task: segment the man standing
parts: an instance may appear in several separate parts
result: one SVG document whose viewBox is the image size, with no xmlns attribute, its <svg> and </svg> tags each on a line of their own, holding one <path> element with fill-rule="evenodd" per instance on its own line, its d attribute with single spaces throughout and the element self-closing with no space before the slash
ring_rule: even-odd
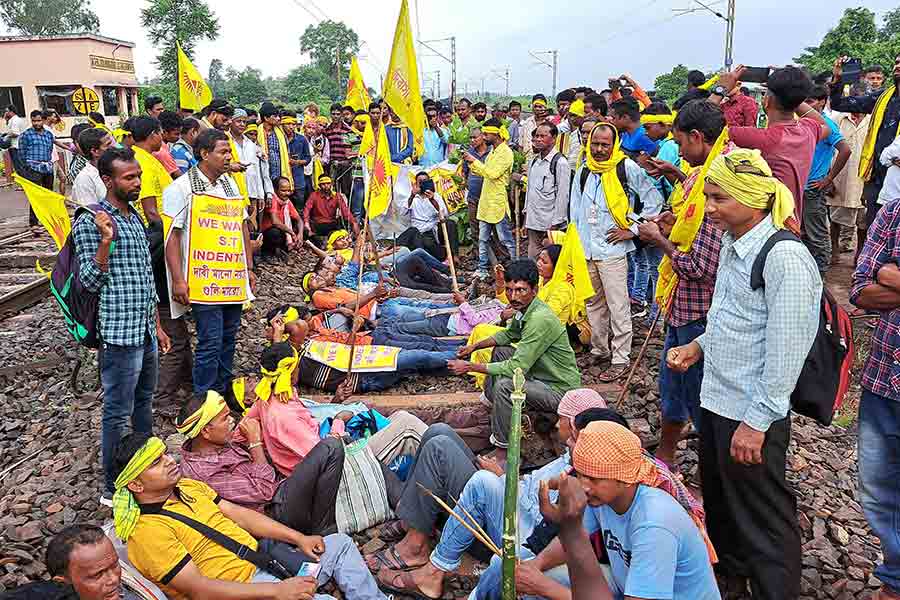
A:
<svg viewBox="0 0 900 600">
<path fill-rule="evenodd" d="M 773 177 L 771 169 L 756 150 L 738 148 L 711 162 L 705 181 L 706 215 L 716 227 L 724 230 L 715 291 L 708 314 L 706 331 L 689 344 L 669 349 L 666 359 L 669 367 L 681 373 L 704 358 L 704 374 L 701 393 L 701 463 L 702 489 L 709 536 L 720 557 L 719 570 L 746 595 L 746 578 L 749 582 L 754 600 L 789 600 L 797 597 L 800 591 L 801 547 L 795 497 L 786 480 L 786 455 L 790 437 L 790 398 L 819 327 L 822 281 L 815 263 L 805 246 L 789 240 L 774 245 L 766 258 L 764 288 L 750 289 L 751 267 L 767 240 L 784 226 L 793 211 L 791 195 L 785 185 Z"/>
<path fill-rule="evenodd" d="M 226 99 L 218 98 L 212 100 L 210 104 L 204 109 L 205 115 L 200 119 L 202 128 L 214 128 L 223 131 L 227 130 L 230 120 L 233 116 L 234 112 L 233 106 Z"/>
<path fill-rule="evenodd" d="M 499 120 L 493 118 L 486 121 L 481 129 L 487 143 L 492 146 L 492 150 L 484 163 L 469 152 L 464 153 L 463 158 L 469 165 L 471 172 L 482 176 L 484 180 L 477 213 L 479 224 L 479 268 L 476 276 L 483 280 L 489 278 L 489 248 L 492 232 L 495 232 L 511 257 L 515 256 L 515 242 L 510 228 L 507 192 L 509 186 L 513 163 L 513 153 L 507 144 L 508 133 Z"/>
<path fill-rule="evenodd" d="M 281 124 L 286 138 L 290 165 L 294 186 L 291 201 L 298 212 L 302 212 L 305 199 L 308 193 L 306 186 L 305 167 L 311 160 L 311 153 L 309 143 L 305 136 L 297 132 L 297 119 L 295 111 L 282 111 Z"/>
<path fill-rule="evenodd" d="M 172 155 L 181 176 L 196 164 L 193 153 L 193 143 L 201 129 L 200 122 L 196 119 L 192 117 L 185 117 L 182 122 L 182 126 L 180 138 L 172 145 L 171 150 Z"/>
<path fill-rule="evenodd" d="M 867 223 L 871 224 L 881 206 L 877 202 L 888 168 L 878 160 L 883 150 L 896 139 L 900 120 L 900 98 L 895 90 L 900 81 L 900 53 L 895 58 L 893 70 L 893 85 L 887 89 L 872 90 L 864 96 L 842 96 L 841 74 L 843 64 L 849 58 L 841 56 L 835 61 L 831 89 L 830 105 L 833 111 L 852 113 L 872 114 L 871 120 L 862 155 L 860 159 L 859 174 L 864 180 L 863 201 L 867 211 Z"/>
<path fill-rule="evenodd" d="M 280 125 L 280 115 L 277 108 L 271 102 L 264 102 L 260 108 L 260 115 L 262 122 L 258 128 L 257 141 L 260 151 L 262 160 L 268 164 L 268 172 L 262 175 L 268 177 L 270 181 L 278 177 L 285 177 L 293 184 L 293 179 L 289 163 L 289 155 L 286 137 Z"/>
<path fill-rule="evenodd" d="M 30 113 L 31 127 L 25 130 L 18 139 L 19 143 L 18 157 L 23 176 L 30 181 L 52 191 L 54 180 L 54 169 L 52 157 L 55 138 L 51 132 L 44 127 L 43 113 L 39 110 L 35 110 Z M 29 225 L 33 227 L 40 224 L 29 203 Z"/>
<path fill-rule="evenodd" d="M 512 150 L 516 151 L 521 148 L 520 143 L 521 112 L 522 110 L 521 103 L 515 100 L 509 102 L 508 115 L 509 120 L 507 126 L 510 136 L 509 145 Z"/>
<path fill-rule="evenodd" d="M 134 141 L 132 149 L 141 167 L 141 186 L 140 193 L 136 207 L 138 213 L 148 227 L 152 223 L 162 223 L 160 215 L 162 211 L 162 193 L 172 182 L 172 178 L 162 164 L 154 155 L 160 148 L 163 142 L 159 121 L 149 116 L 140 116 L 135 119 L 131 126 L 131 130 Z"/>
<path fill-rule="evenodd" d="M 637 237 L 637 225 L 630 215 L 637 213 L 645 217 L 656 216 L 660 211 L 663 200 L 653 181 L 644 170 L 622 153 L 618 132 L 612 125 L 602 123 L 595 126 L 590 135 L 586 162 L 575 175 L 570 194 L 570 219 L 576 224 L 588 264 L 595 295 L 587 301 L 587 310 L 592 332 L 592 354 L 602 362 L 611 358 L 611 366 L 599 377 L 601 381 L 611 382 L 625 374 L 628 368 L 632 337 L 631 313 L 627 286 L 628 274 L 627 254 L 635 250 L 633 239 Z M 612 350 L 608 337 L 612 329 Z"/>
<path fill-rule="evenodd" d="M 459 119 L 462 125 L 466 127 L 470 125 L 472 103 L 469 99 L 464 97 L 458 101 L 456 109 L 456 115 Z"/>
<path fill-rule="evenodd" d="M 750 96 L 747 88 L 736 85 L 722 101 L 720 105 L 725 116 L 726 124 L 730 127 L 756 127 L 758 115 L 758 107 L 756 101 Z"/>
<path fill-rule="evenodd" d="M 138 200 L 141 187 L 141 168 L 131 150 L 111 147 L 98 160 L 98 170 L 108 192 L 99 202 L 103 210 L 93 215 L 84 211 L 76 220 L 72 231 L 73 241 L 80 268 L 81 280 L 86 289 L 100 296 L 98 319 L 103 344 L 99 356 L 101 383 L 103 387 L 103 409 L 101 431 L 101 454 L 104 472 L 104 486 L 101 492 L 101 503 L 111 507 L 114 488 L 113 453 L 130 421 L 132 431 L 151 434 L 153 421 L 151 405 L 158 374 L 158 346 L 164 353 L 168 351 L 169 340 L 159 324 L 156 308 L 157 300 L 146 235 L 142 221 L 130 205 Z M 111 252 L 114 241 L 116 252 Z"/>
<path fill-rule="evenodd" d="M 483 123 L 487 117 L 487 105 L 483 102 L 478 102 L 473 105 L 472 110 L 472 114 L 475 122 L 469 126 L 479 125 Z"/>
<path fill-rule="evenodd" d="M 704 205 L 701 170 L 714 159 L 710 155 L 725 126 L 725 119 L 721 110 L 707 102 L 694 102 L 684 106 L 675 119 L 673 135 L 683 159 L 694 168 L 682 183 L 684 203 L 677 216 L 666 212 L 656 220 L 638 225 L 640 237 L 663 252 L 667 258 L 665 266 L 661 267 L 664 288 L 669 296 L 660 301 L 667 325 L 663 353 L 663 358 L 669 348 L 688 344 L 705 331 L 707 315 L 715 288 L 721 243 L 722 231 L 714 226 L 708 215 L 687 214 Z M 672 371 L 663 359 L 660 364 L 659 385 L 661 421 L 661 437 L 656 457 L 674 468 L 676 449 L 688 420 L 692 421 L 695 430 L 700 432 L 700 398 L 703 369 L 702 359 L 683 373 Z M 663 168 L 676 182 L 685 172 L 668 162 Z M 683 233 L 692 228 L 691 220 L 700 217 L 695 236 Z M 672 233 L 675 223 L 679 227 Z"/>
<path fill-rule="evenodd" d="M 705 99 L 709 96 L 709 92 L 701 87 L 706 81 L 706 77 L 702 71 L 696 70 L 690 70 L 687 75 L 687 91 L 675 101 L 672 108 L 676 111 L 680 110 L 684 105 L 693 100 L 700 99 Z M 732 89 L 733 87 L 727 89 Z"/>
<path fill-rule="evenodd" d="M 483 176 L 473 173 L 469 167 L 469 163 L 464 161 L 462 167 L 467 186 L 467 210 L 469 222 L 470 235 L 474 249 L 478 249 L 479 229 L 479 223 L 477 219 L 478 206 L 484 182 Z M 485 161 L 490 153 L 490 149 L 486 142 L 480 126 L 469 128 L 469 152 L 480 161 Z"/>
<path fill-rule="evenodd" d="M 556 103 L 558 114 L 552 117 L 551 120 L 558 126 L 564 123 L 568 115 L 569 107 L 576 99 L 575 89 L 565 89 L 558 93 L 556 97 Z M 568 125 L 563 125 L 562 132 L 569 131 Z"/>
<path fill-rule="evenodd" d="M 881 93 L 884 89 L 885 77 L 883 68 L 879 65 L 872 65 L 863 70 L 863 77 L 868 93 Z"/>
<path fill-rule="evenodd" d="M 170 111 L 162 111 L 158 119 L 161 127 L 162 137 L 162 142 L 159 150 L 153 154 L 160 162 L 170 176 L 174 179 L 178 177 L 181 173 L 172 155 L 170 146 L 180 139 L 182 125 L 184 120 L 174 112 Z"/>
<path fill-rule="evenodd" d="M 413 136 L 411 130 L 404 125 L 396 114 L 384 103 L 384 111 L 387 116 L 385 125 L 385 129 L 392 163 L 403 163 L 410 162 L 413 154 Z"/>
<path fill-rule="evenodd" d="M 83 155 L 88 161 L 75 178 L 72 191 L 72 200 L 83 206 L 97 203 L 107 195 L 106 185 L 100 176 L 97 166 L 100 157 L 109 147 L 114 145 L 114 141 L 111 135 L 101 128 L 88 128 L 79 135 L 77 141 Z"/>
<path fill-rule="evenodd" d="M 345 138 L 351 131 L 349 125 L 342 119 L 342 105 L 336 103 L 331 106 L 330 112 L 332 121 L 325 131 L 329 145 L 331 178 L 334 183 L 335 190 L 340 193 L 346 198 L 350 197 L 352 182 L 352 166 L 350 162 L 350 148 Z"/>
<path fill-rule="evenodd" d="M 900 377 L 900 366 L 895 357 L 900 344 L 900 271 L 900 198 L 887 202 L 878 213 L 871 227 L 854 274 L 849 300 L 862 309 L 878 311 L 881 316 L 872 338 L 871 348 L 862 376 L 861 383 L 863 390 L 859 408 L 859 495 L 863 510 L 872 531 L 881 541 L 883 563 L 873 573 L 884 584 L 875 597 L 879 600 L 897 600 L 900 596 L 900 541 L 897 534 L 897 524 L 900 517 L 900 502 L 895 492 L 900 473 L 897 468 L 900 463 L 900 392 L 896 383 Z"/>
<path fill-rule="evenodd" d="M 528 166 L 528 186 L 526 191 L 525 206 L 526 215 L 524 224 L 528 237 L 528 256 L 535 260 L 543 248 L 542 242 L 549 230 L 564 230 L 568 220 L 569 194 L 571 175 L 569 161 L 556 149 L 557 129 L 552 123 L 546 122 L 537 127 L 533 145 L 535 153 Z"/>
<path fill-rule="evenodd" d="M 145 114 L 150 117 L 158 119 L 160 114 L 165 110 L 164 104 L 162 98 L 158 96 L 150 96 L 144 99 L 144 104 Z"/>
<path fill-rule="evenodd" d="M 497 448 L 495 458 L 505 462 L 512 406 L 513 376 L 517 368 L 521 368 L 525 376 L 526 408 L 538 413 L 555 414 L 562 397 L 567 391 L 581 387 L 581 376 L 565 328 L 551 308 L 537 297 L 539 273 L 536 265 L 532 259 L 520 259 L 512 261 L 506 270 L 506 288 L 510 306 L 517 312 L 507 327 L 493 336 L 472 345 L 462 347 L 456 352 L 459 359 L 466 359 L 476 350 L 494 348 L 490 364 L 473 363 L 466 360 L 449 360 L 446 366 L 456 374 L 481 373 L 490 376 L 485 380 L 484 396 L 492 405 L 491 442 Z"/>
<path fill-rule="evenodd" d="M 546 97 L 542 94 L 535 94 L 532 98 L 532 109 L 533 115 L 524 121 L 519 129 L 520 133 L 519 146 L 526 155 L 526 159 L 530 159 L 533 152 L 531 143 L 532 135 L 538 124 L 542 123 L 547 118 L 547 102 Z"/>
<path fill-rule="evenodd" d="M 618 130 L 621 137 L 621 149 L 631 159 L 636 160 L 642 152 L 651 156 L 656 154 L 658 147 L 656 143 L 649 138 L 644 127 L 641 122 L 641 114 L 638 101 L 633 98 L 626 97 L 613 102 L 610 108 L 611 112 L 610 121 Z"/>
<path fill-rule="evenodd" d="M 231 154 L 230 143 L 225 133 L 214 129 L 207 129 L 200 133 L 195 143 L 196 157 L 199 163 L 166 189 L 163 202 L 165 214 L 173 219 L 165 251 L 173 318 L 179 318 L 190 308 L 196 321 L 197 341 L 193 371 L 194 394 L 203 394 L 212 389 L 223 395 L 230 389 L 236 338 L 240 325 L 242 304 L 191 304 L 185 270 L 189 251 L 191 202 L 194 194 L 208 194 L 230 199 L 241 198 L 237 185 L 228 173 Z M 253 258 L 249 235 L 246 210 L 244 211 L 243 242 L 249 287 L 254 290 L 256 278 L 253 272 Z"/>
<path fill-rule="evenodd" d="M 440 123 L 437 110 L 434 106 L 430 106 L 425 110 L 428 125 L 424 132 L 424 149 L 423 154 L 419 159 L 419 166 L 427 168 L 441 162 L 446 159 L 449 137 L 448 130 Z"/>
<path fill-rule="evenodd" d="M 574 100 L 568 107 L 566 119 L 560 123 L 558 139 L 557 150 L 566 158 L 570 168 L 570 173 L 574 173 L 578 166 L 578 159 L 581 153 L 583 146 L 581 132 L 581 127 L 585 119 L 585 106 L 583 100 Z"/>
<path fill-rule="evenodd" d="M 851 149 L 841 134 L 838 125 L 823 112 L 828 98 L 827 86 L 817 84 L 806 103 L 820 113 L 830 130 L 829 136 L 818 142 L 815 149 L 803 198 L 803 223 L 804 241 L 812 254 L 821 273 L 826 273 L 832 261 L 828 210 L 826 194 L 833 190 L 835 178 L 842 172 L 851 154 Z"/>
<path fill-rule="evenodd" d="M 19 138 L 24 131 L 28 128 L 28 123 L 24 117 L 17 115 L 16 108 L 12 105 L 8 105 L 4 112 L 3 117 L 6 122 L 8 131 L 6 135 L 10 142 L 10 147 L 8 154 L 12 168 L 7 174 L 8 181 L 12 181 L 12 171 L 19 172 L 21 168 L 19 162 L 18 152 L 19 144 Z"/>
<path fill-rule="evenodd" d="M 239 163 L 246 168 L 244 175 L 250 207 L 250 220 L 256 227 L 256 215 L 261 211 L 259 207 L 266 205 L 267 193 L 272 191 L 272 186 L 267 172 L 264 177 L 261 172 L 259 156 L 259 149 L 254 141 L 244 135 L 247 128 L 247 112 L 243 109 L 235 109 L 234 115 L 230 121 L 229 132 L 238 156 L 232 156 L 232 163 Z"/>
</svg>

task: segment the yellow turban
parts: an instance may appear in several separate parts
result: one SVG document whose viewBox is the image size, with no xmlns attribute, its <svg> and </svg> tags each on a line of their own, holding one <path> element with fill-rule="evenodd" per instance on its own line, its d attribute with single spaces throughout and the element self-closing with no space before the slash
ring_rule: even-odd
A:
<svg viewBox="0 0 900 600">
<path fill-rule="evenodd" d="M 263 401 L 268 401 L 274 391 L 275 397 L 282 402 L 288 402 L 291 398 L 293 394 L 293 387 L 291 375 L 299 363 L 299 356 L 296 350 L 292 348 L 292 355 L 283 358 L 279 361 L 275 370 L 271 371 L 263 367 L 261 368 L 262 378 L 255 388 L 255 392 L 258 398 Z"/>
<path fill-rule="evenodd" d="M 203 428 L 207 425 L 225 409 L 227 405 L 224 399 L 220 394 L 213 390 L 209 390 L 203 403 L 198 410 L 188 417 L 180 425 L 176 424 L 176 430 L 189 439 L 193 439 L 199 435 Z"/>
<path fill-rule="evenodd" d="M 305 293 L 306 294 L 304 300 L 307 302 L 311 301 L 311 294 L 309 291 L 309 285 L 314 274 L 313 272 L 309 272 L 302 278 L 301 286 Z"/>
<path fill-rule="evenodd" d="M 568 112 L 576 116 L 585 116 L 585 105 L 583 99 L 577 99 L 571 103 L 569 107 Z"/>
<path fill-rule="evenodd" d="M 728 154 L 716 157 L 710 165 L 705 181 L 716 184 L 738 202 L 751 208 L 770 210 L 774 226 L 779 229 L 784 228 L 786 220 L 794 214 L 794 200 L 791 192 L 782 182 L 772 176 L 772 171 L 758 150 L 738 148 Z"/>
<path fill-rule="evenodd" d="M 140 509 L 134 496 L 126 486 L 133 481 L 166 452 L 166 444 L 159 437 L 151 437 L 134 455 L 127 464 L 114 483 L 115 491 L 113 498 L 113 511 L 115 530 L 118 537 L 127 542 L 135 527 L 140 516 Z"/>
<path fill-rule="evenodd" d="M 331 233 L 328 239 L 326 246 L 326 250 L 334 250 L 334 243 L 338 240 L 344 237 L 349 237 L 350 235 L 347 231 L 342 229 L 343 230 L 337 230 Z"/>
<path fill-rule="evenodd" d="M 532 107 L 541 106 L 546 107 L 547 105 L 546 101 L 541 99 L 537 99 L 532 102 Z"/>
<path fill-rule="evenodd" d="M 642 114 L 640 120 L 641 124 L 660 123 L 667 124 L 671 124 L 674 122 L 675 114 L 668 114 L 652 115 Z"/>
</svg>

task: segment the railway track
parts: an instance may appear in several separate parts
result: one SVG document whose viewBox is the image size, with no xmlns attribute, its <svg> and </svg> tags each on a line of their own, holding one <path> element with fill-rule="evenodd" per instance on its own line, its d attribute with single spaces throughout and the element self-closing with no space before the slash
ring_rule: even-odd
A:
<svg viewBox="0 0 900 600">
<path fill-rule="evenodd" d="M 37 235 L 28 230 L 11 233 L 4 232 L 0 237 L 0 318 L 7 318 L 39 302 L 49 294 L 49 279 L 35 270 L 38 260 L 43 269 L 48 270 L 52 268 L 56 255 L 54 242 L 44 231 Z"/>
</svg>

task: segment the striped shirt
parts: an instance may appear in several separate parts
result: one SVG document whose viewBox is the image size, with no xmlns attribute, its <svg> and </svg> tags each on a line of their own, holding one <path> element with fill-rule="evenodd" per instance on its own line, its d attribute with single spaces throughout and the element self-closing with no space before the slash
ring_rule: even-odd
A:
<svg viewBox="0 0 900 600">
<path fill-rule="evenodd" d="M 346 134 L 350 133 L 350 127 L 341 121 L 337 123 L 333 123 L 325 130 L 325 134 L 328 140 L 330 153 L 330 158 L 332 162 L 339 161 L 347 161 L 350 157 L 350 146 L 345 138 Z"/>
</svg>

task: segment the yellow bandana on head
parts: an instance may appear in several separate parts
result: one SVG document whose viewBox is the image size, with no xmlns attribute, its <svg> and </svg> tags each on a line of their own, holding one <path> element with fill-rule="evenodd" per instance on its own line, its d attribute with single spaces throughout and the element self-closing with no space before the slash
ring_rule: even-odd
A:
<svg viewBox="0 0 900 600">
<path fill-rule="evenodd" d="M 112 134 L 117 143 L 121 144 L 124 138 L 132 134 L 132 132 L 121 128 L 118 128 L 112 132 Z"/>
<path fill-rule="evenodd" d="M 668 114 L 652 115 L 642 114 L 640 120 L 642 124 L 660 123 L 667 124 L 671 125 L 674 121 L 674 114 Z"/>
<path fill-rule="evenodd" d="M 115 488 L 115 493 L 113 497 L 113 511 L 115 530 L 118 537 L 126 542 L 134 530 L 140 515 L 140 509 L 134 496 L 126 486 L 133 481 L 161 456 L 166 452 L 166 444 L 157 437 L 151 437 L 134 455 L 119 475 L 114 484 Z"/>
<path fill-rule="evenodd" d="M 576 116 L 585 116 L 585 105 L 583 99 L 577 99 L 571 103 L 568 110 L 569 114 L 572 114 Z"/>
<path fill-rule="evenodd" d="M 543 106 L 541 107 L 546 107 L 547 105 L 546 101 L 539 99 L 532 101 L 532 107 Z"/>
<path fill-rule="evenodd" d="M 258 130 L 258 124 L 254 124 L 250 123 L 247 127 L 246 126 L 245 133 L 250 133 L 257 132 Z"/>
<path fill-rule="evenodd" d="M 625 230 L 632 224 L 627 215 L 630 209 L 630 202 L 615 171 L 618 164 L 625 159 L 626 155 L 622 152 L 619 133 L 615 127 L 607 123 L 599 123 L 592 128 L 587 142 L 589 146 L 594 134 L 600 128 L 609 128 L 613 133 L 614 140 L 612 152 L 606 161 L 597 161 L 589 150 L 586 154 L 586 166 L 593 173 L 599 174 L 606 203 L 610 214 L 618 227 Z"/>
<path fill-rule="evenodd" d="M 273 387 L 275 397 L 280 401 L 286 403 L 291 399 L 293 390 L 292 379 L 291 375 L 299 363 L 299 357 L 296 350 L 292 348 L 292 356 L 283 358 L 279 361 L 276 369 L 271 371 L 263 367 L 261 368 L 262 378 L 255 388 L 255 392 L 258 398 L 262 401 L 268 401 L 273 393 Z"/>
<path fill-rule="evenodd" d="M 865 181 L 869 180 L 871 176 L 875 158 L 875 144 L 877 136 L 882 124 L 887 104 L 896 92 L 896 88 L 892 85 L 882 93 L 877 100 L 871 115 L 870 123 L 860 157 L 858 176 Z M 895 137 L 900 136 L 900 123 L 898 127 Z"/>
<path fill-rule="evenodd" d="M 677 184 L 671 196 L 671 206 L 676 219 L 668 239 L 682 252 L 689 252 L 704 219 L 706 198 L 703 188 L 703 183 L 712 161 L 720 155 L 728 142 L 728 128 L 724 127 L 709 153 L 696 178 L 689 194 L 685 199 L 682 183 Z M 672 265 L 671 259 L 665 254 L 658 268 L 659 276 L 656 291 L 656 299 L 664 314 L 668 314 L 674 294 L 678 286 L 679 278 Z M 682 158 L 682 165 L 687 165 L 687 161 Z"/>
<path fill-rule="evenodd" d="M 337 230 L 331 233 L 327 241 L 326 250 L 333 250 L 335 242 L 340 239 L 346 237 L 350 238 L 350 234 L 345 230 Z"/>
<path fill-rule="evenodd" d="M 794 213 L 794 200 L 791 192 L 782 182 L 772 176 L 772 172 L 766 161 L 762 158 L 759 150 L 738 148 L 728 154 L 715 157 L 709 169 L 705 180 L 720 187 L 730 196 L 740 203 L 751 208 L 769 210 L 775 227 L 780 230 L 785 227 L 785 223 Z"/>
<path fill-rule="evenodd" d="M 289 124 L 295 124 L 299 121 L 294 117 L 290 116 L 283 116 L 281 119 L 281 123 L 282 125 Z"/>
<path fill-rule="evenodd" d="M 481 129 L 482 133 L 486 133 L 499 135 L 503 141 L 508 141 L 510 137 L 509 133 L 505 125 L 500 127 L 490 126 L 482 126 Z"/>
<path fill-rule="evenodd" d="M 311 301 L 311 297 L 312 295 L 309 291 L 309 285 L 313 276 L 316 275 L 312 272 L 308 272 L 303 278 L 301 284 L 302 289 L 305 293 L 304 301 L 308 302 Z"/>
<path fill-rule="evenodd" d="M 203 429 L 208 424 L 222 412 L 222 410 L 227 408 L 227 404 L 222 396 L 214 390 L 209 390 L 203 403 L 198 410 L 184 420 L 180 425 L 176 424 L 176 430 L 187 438 L 192 439 L 197 437 Z"/>
</svg>

